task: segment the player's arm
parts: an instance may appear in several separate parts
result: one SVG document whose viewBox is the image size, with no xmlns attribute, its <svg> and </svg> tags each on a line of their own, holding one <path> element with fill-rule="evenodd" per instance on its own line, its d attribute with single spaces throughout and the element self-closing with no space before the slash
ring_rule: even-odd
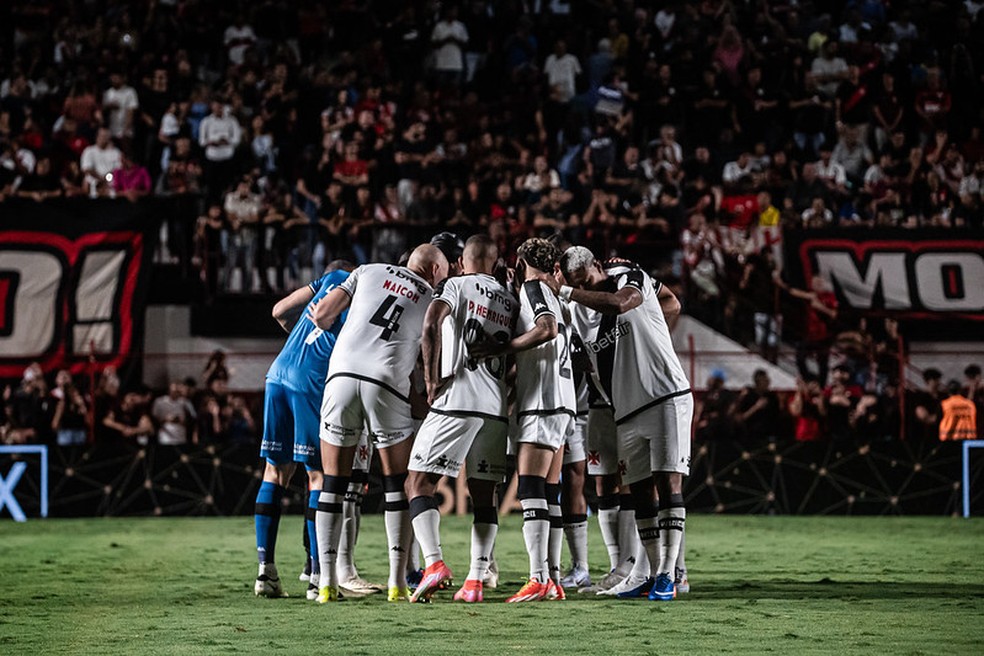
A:
<svg viewBox="0 0 984 656">
<path fill-rule="evenodd" d="M 564 292 L 570 288 L 569 299 L 602 314 L 611 315 L 623 314 L 639 306 L 643 301 L 643 297 L 638 289 L 628 286 L 622 288 L 615 292 L 595 291 L 565 287 L 561 288 L 562 294 L 561 298 L 564 299 Z"/>
<path fill-rule="evenodd" d="M 433 403 L 441 387 L 446 381 L 441 379 L 441 327 L 445 319 L 449 316 L 451 309 L 447 303 L 436 300 L 431 302 L 425 314 L 421 344 L 424 377 L 426 386 L 428 403 Z"/>
<path fill-rule="evenodd" d="M 351 298 L 346 290 L 339 286 L 331 291 L 319 301 L 311 307 L 308 313 L 309 317 L 314 324 L 323 330 L 327 330 L 331 327 L 342 312 L 347 309 L 351 302 Z"/>
<path fill-rule="evenodd" d="M 658 282 L 659 288 L 657 291 L 657 297 L 668 326 L 671 332 L 678 321 L 681 310 L 681 303 L 672 291 L 664 284 Z"/>
<path fill-rule="evenodd" d="M 272 316 L 288 334 L 300 318 L 304 307 L 305 307 L 315 295 L 310 286 L 305 286 L 294 291 L 287 296 L 279 300 L 274 306 L 272 312 Z"/>
<path fill-rule="evenodd" d="M 485 341 L 469 346 L 469 352 L 471 356 L 480 359 L 513 354 L 531 349 L 541 345 L 555 338 L 558 333 L 558 327 L 555 316 L 550 313 L 544 313 L 536 318 L 534 328 L 527 332 L 514 338 L 510 342 L 499 343 L 486 337 Z"/>
</svg>

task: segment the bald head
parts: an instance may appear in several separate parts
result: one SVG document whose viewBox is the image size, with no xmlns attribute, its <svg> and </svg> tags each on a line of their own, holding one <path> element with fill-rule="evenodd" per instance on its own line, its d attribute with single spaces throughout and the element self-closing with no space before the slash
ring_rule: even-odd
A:
<svg viewBox="0 0 984 656">
<path fill-rule="evenodd" d="M 498 257 L 498 248 L 495 242 L 488 235 L 481 234 L 470 237 L 466 242 L 462 256 L 464 274 L 479 273 L 492 274 Z"/>
<path fill-rule="evenodd" d="M 447 277 L 449 264 L 441 250 L 430 244 L 423 244 L 416 247 L 411 254 L 406 267 L 423 278 L 432 286 L 436 286 Z"/>
</svg>

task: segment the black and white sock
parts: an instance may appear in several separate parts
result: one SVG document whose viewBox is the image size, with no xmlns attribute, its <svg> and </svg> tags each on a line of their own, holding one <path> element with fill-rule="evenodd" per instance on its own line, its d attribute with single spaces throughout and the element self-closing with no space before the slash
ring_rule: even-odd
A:
<svg viewBox="0 0 984 656">
<path fill-rule="evenodd" d="M 523 512 L 523 533 L 530 563 L 530 578 L 542 583 L 548 581 L 548 548 L 550 527 L 544 477 L 520 475 L 518 482 L 518 494 Z"/>
</svg>

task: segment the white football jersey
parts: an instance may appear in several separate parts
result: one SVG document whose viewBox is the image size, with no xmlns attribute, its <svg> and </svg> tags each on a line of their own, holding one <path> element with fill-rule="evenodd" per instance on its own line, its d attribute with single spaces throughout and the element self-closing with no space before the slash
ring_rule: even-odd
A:
<svg viewBox="0 0 984 656">
<path fill-rule="evenodd" d="M 433 289 L 425 280 L 405 267 L 385 264 L 367 264 L 357 268 L 339 288 L 352 296 L 346 322 L 339 334 L 328 366 L 328 378 L 346 376 L 376 383 L 404 397 L 409 396 L 410 376 L 418 359 L 424 316 L 433 296 Z"/>
<path fill-rule="evenodd" d="M 446 330 L 442 330 L 442 360 L 447 361 L 452 378 L 432 405 L 431 410 L 454 416 L 475 416 L 507 421 L 507 408 L 505 379 L 506 361 L 505 356 L 478 361 L 468 356 L 468 345 L 483 341 L 486 336 L 500 343 L 506 343 L 512 339 L 518 303 L 514 295 L 493 277 L 485 274 L 470 274 L 447 279 L 442 288 L 435 293 L 434 302 L 443 302 L 449 306 L 451 313 L 445 320 Z"/>
<path fill-rule="evenodd" d="M 520 309 L 516 332 L 517 336 L 533 329 L 539 316 L 550 315 L 557 319 L 558 333 L 555 338 L 539 346 L 516 354 L 517 377 L 516 382 L 516 416 L 566 414 L 575 416 L 576 404 L 570 355 L 570 326 L 565 324 L 559 300 L 543 282 L 537 280 L 524 283 L 520 291 Z"/>
<path fill-rule="evenodd" d="M 672 344 L 670 333 L 657 296 L 662 284 L 656 283 L 642 270 L 633 266 L 618 265 L 606 269 L 608 277 L 605 290 L 613 293 L 627 286 L 637 289 L 643 295 L 643 303 L 622 315 L 601 315 L 596 335 L 586 346 L 595 354 L 597 371 L 603 388 L 614 407 L 617 424 L 658 403 L 690 392 L 690 386 Z"/>
</svg>

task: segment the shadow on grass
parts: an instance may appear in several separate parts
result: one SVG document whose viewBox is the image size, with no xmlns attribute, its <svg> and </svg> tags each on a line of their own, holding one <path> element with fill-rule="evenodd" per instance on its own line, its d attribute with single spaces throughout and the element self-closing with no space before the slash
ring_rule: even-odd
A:
<svg viewBox="0 0 984 656">
<path fill-rule="evenodd" d="M 934 583 L 916 582 L 858 582 L 840 581 L 828 578 L 822 578 L 815 581 L 789 581 L 706 583 L 699 588 L 699 595 L 719 599 L 751 600 L 762 599 L 804 600 L 809 599 L 838 599 L 848 601 L 862 600 L 949 599 L 956 601 L 984 601 L 984 584 L 957 584 L 945 582 Z"/>
</svg>

